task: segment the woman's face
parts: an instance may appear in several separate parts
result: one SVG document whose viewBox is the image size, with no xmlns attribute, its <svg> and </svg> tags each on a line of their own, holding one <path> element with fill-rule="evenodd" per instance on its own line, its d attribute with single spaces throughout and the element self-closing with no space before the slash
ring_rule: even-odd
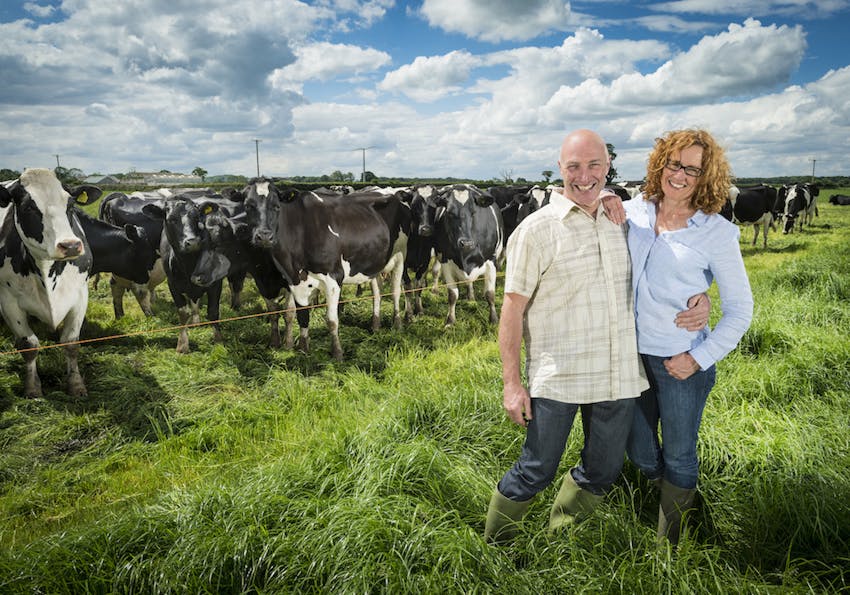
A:
<svg viewBox="0 0 850 595">
<path fill-rule="evenodd" d="M 689 201 L 694 194 L 699 178 L 692 175 L 695 171 L 701 171 L 703 148 L 696 144 L 679 151 L 672 152 L 662 173 L 662 190 L 665 199 L 669 199 L 676 202 Z M 674 167 L 679 169 L 674 171 Z"/>
</svg>

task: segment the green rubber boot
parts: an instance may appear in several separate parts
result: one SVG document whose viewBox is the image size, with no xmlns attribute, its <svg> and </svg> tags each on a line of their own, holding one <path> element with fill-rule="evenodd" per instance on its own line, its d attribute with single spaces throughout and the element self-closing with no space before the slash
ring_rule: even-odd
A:
<svg viewBox="0 0 850 595">
<path fill-rule="evenodd" d="M 657 536 L 657 541 L 662 544 L 666 538 L 674 546 L 678 545 L 684 516 L 693 509 L 693 503 L 696 491 L 695 489 L 687 489 L 678 487 L 664 480 L 661 486 L 661 492 Z"/>
<path fill-rule="evenodd" d="M 501 494 L 498 489 L 494 489 L 489 505 L 486 518 L 484 537 L 487 542 L 501 545 L 509 542 L 514 539 L 518 532 L 518 525 L 529 507 L 532 499 L 521 502 L 514 501 Z"/>
<path fill-rule="evenodd" d="M 575 482 L 569 470 L 565 475 L 550 512 L 549 531 L 553 532 L 563 527 L 573 525 L 587 517 L 599 503 L 603 500 L 604 496 L 594 494 L 579 487 Z"/>
</svg>

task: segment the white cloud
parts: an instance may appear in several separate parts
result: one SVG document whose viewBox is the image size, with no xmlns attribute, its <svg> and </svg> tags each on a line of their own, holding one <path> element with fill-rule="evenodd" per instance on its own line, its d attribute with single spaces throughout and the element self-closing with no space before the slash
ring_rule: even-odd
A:
<svg viewBox="0 0 850 595">
<path fill-rule="evenodd" d="M 300 93 L 302 84 L 310 80 L 327 81 L 337 77 L 350 78 L 357 74 L 374 71 L 390 63 L 391 58 L 387 53 L 369 48 L 362 48 L 347 44 L 335 44 L 321 42 L 300 47 L 295 50 L 297 58 L 293 63 L 272 72 L 270 79 L 275 88 L 283 90 L 293 90 Z"/>
<path fill-rule="evenodd" d="M 23 5 L 24 10 L 39 18 L 46 18 L 50 16 L 55 12 L 56 8 L 51 5 L 40 5 L 34 2 L 25 2 Z"/>
<path fill-rule="evenodd" d="M 815 2 L 811 0 L 677 0 L 669 2 L 665 2 L 649 5 L 649 9 L 663 12 L 724 15 L 779 16 L 793 16 L 806 18 L 827 16 L 845 10 L 850 4 L 847 0 L 825 0 Z"/>
<path fill-rule="evenodd" d="M 528 40 L 547 32 L 566 30 L 570 28 L 570 3 L 559 0 L 530 0 L 522 2 L 511 0 L 424 0 L 420 12 L 430 25 L 454 33 L 461 33 L 467 36 L 490 42 L 496 42 L 506 40 Z"/>
<path fill-rule="evenodd" d="M 453 51 L 446 55 L 429 57 L 417 57 L 413 62 L 387 74 L 378 85 L 379 90 L 402 93 L 418 101 L 426 102 L 433 101 L 452 93 L 460 91 L 468 80 L 472 69 L 482 64 L 480 58 L 473 56 L 468 51 Z"/>
</svg>

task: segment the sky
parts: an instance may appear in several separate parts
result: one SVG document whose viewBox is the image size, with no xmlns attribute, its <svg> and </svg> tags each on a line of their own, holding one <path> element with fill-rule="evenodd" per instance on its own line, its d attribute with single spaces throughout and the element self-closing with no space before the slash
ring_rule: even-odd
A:
<svg viewBox="0 0 850 595">
<path fill-rule="evenodd" d="M 100 174 L 166 170 L 187 173 L 200 166 L 210 174 L 257 175 L 281 177 L 351 172 L 358 178 L 363 168 L 381 177 L 440 177 L 542 180 L 544 170 L 556 171 L 559 146 L 566 132 L 582 127 L 597 130 L 615 149 L 614 165 L 621 181 L 642 179 L 653 140 L 671 129 L 699 127 L 709 130 L 725 148 L 735 176 L 746 178 L 815 174 L 819 176 L 850 175 L 850 0 L 676 0 L 661 2 L 522 0 L 315 0 L 193 0 L 67 0 L 3 1 L 0 19 L 0 168 L 65 167 Z"/>
</svg>

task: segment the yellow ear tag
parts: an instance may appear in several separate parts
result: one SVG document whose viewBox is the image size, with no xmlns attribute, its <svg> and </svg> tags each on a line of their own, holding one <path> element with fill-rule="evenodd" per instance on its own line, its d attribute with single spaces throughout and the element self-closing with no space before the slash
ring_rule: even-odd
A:
<svg viewBox="0 0 850 595">
<path fill-rule="evenodd" d="M 207 205 L 204 210 L 204 213 L 202 214 L 206 215 L 210 214 L 213 210 L 213 209 L 211 206 Z"/>
<path fill-rule="evenodd" d="M 76 200 L 82 204 L 84 204 L 88 202 L 88 198 L 87 191 L 83 191 L 77 198 Z"/>
</svg>

